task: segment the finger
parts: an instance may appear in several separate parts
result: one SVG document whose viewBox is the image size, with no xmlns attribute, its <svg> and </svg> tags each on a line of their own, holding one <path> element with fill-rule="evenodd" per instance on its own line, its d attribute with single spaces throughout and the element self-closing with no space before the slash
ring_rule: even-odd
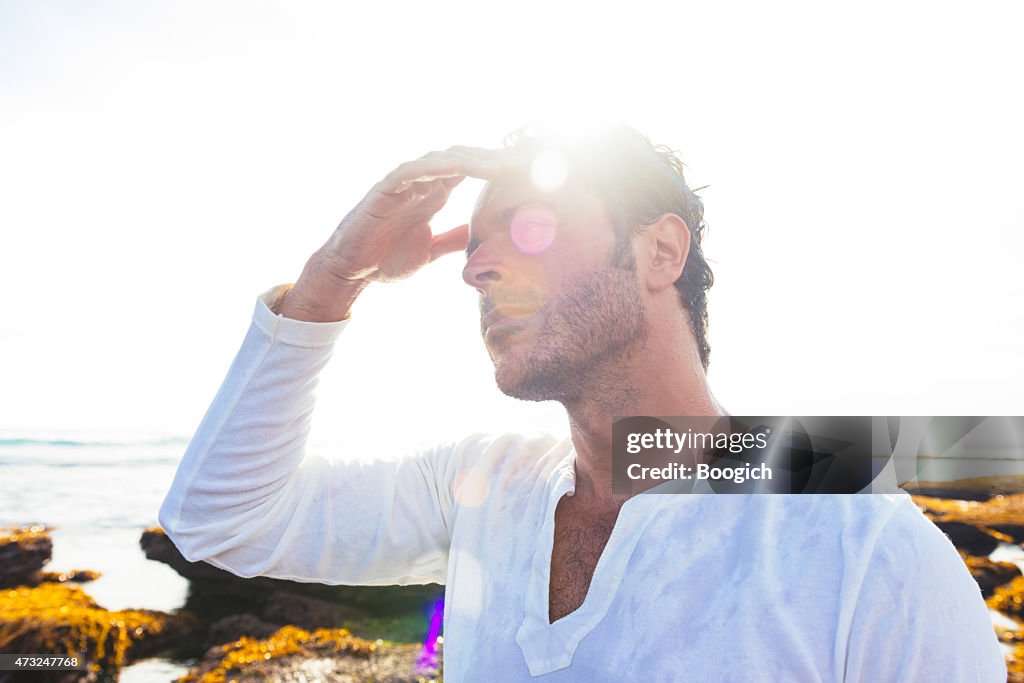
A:
<svg viewBox="0 0 1024 683">
<path fill-rule="evenodd" d="M 450 193 L 455 187 L 465 180 L 466 176 L 460 176 L 462 175 L 456 177 L 443 179 L 440 181 L 444 187 L 446 191 Z"/>
<path fill-rule="evenodd" d="M 503 169 L 511 165 L 522 164 L 525 158 L 523 153 L 519 150 L 507 148 L 486 148 L 466 146 L 453 146 L 447 151 L 480 159 L 497 161 Z"/>
<path fill-rule="evenodd" d="M 503 152 L 503 149 L 496 149 L 477 147 L 458 145 L 450 147 L 447 151 L 449 152 L 484 160 L 498 160 Z"/>
<path fill-rule="evenodd" d="M 377 185 L 377 190 L 386 193 L 401 193 L 417 182 L 428 182 L 440 179 L 467 176 L 486 179 L 494 178 L 500 169 L 500 165 L 496 161 L 474 159 L 470 157 L 446 153 L 445 156 L 429 156 L 402 164 Z"/>
<path fill-rule="evenodd" d="M 431 158 L 441 160 L 447 160 L 454 159 L 458 160 L 459 167 L 465 171 L 481 170 L 487 173 L 501 169 L 501 162 L 498 154 L 490 154 L 491 150 L 480 148 L 461 147 L 463 148 L 452 148 L 444 152 L 438 151 L 428 153 L 423 159 Z M 468 176 L 490 178 L 490 175 L 483 176 L 472 172 L 466 172 Z M 474 152 L 489 153 L 482 156 Z M 459 149 L 467 150 L 469 153 L 462 153 Z"/>
<path fill-rule="evenodd" d="M 408 195 L 417 212 L 423 212 L 436 213 L 448 200 L 450 193 L 444 183 L 464 177 L 460 176 L 457 178 L 443 179 L 427 183 L 415 183 L 403 196 Z"/>
<path fill-rule="evenodd" d="M 383 182 L 376 185 L 366 199 L 366 214 L 374 219 L 383 220 L 401 214 L 417 213 L 427 219 L 442 208 L 450 196 L 452 189 L 466 178 L 459 175 L 449 178 L 436 179 L 430 182 L 414 182 L 401 191 L 386 191 L 383 187 Z"/>
<path fill-rule="evenodd" d="M 416 184 L 430 182 L 441 179 L 458 177 L 462 175 L 456 168 L 457 162 L 453 160 L 430 160 L 422 159 L 415 162 L 406 162 L 397 168 L 376 185 L 375 189 L 386 194 L 398 194 L 404 192 Z"/>
<path fill-rule="evenodd" d="M 468 244 L 469 234 L 468 235 L 469 228 L 468 224 L 464 224 L 446 232 L 433 236 L 430 248 L 430 260 L 432 261 L 445 254 L 465 250 Z"/>
</svg>

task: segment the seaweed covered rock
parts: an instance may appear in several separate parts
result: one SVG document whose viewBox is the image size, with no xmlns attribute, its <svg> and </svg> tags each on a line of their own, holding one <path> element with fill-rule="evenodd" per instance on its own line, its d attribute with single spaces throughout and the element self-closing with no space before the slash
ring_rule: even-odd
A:
<svg viewBox="0 0 1024 683">
<path fill-rule="evenodd" d="M 187 675 L 177 679 L 176 683 L 222 683 L 227 680 L 244 681 L 316 680 L 327 681 L 371 680 L 410 683 L 431 680 L 438 673 L 434 670 L 426 670 L 418 663 L 420 648 L 415 645 L 398 645 L 355 638 L 346 629 L 318 629 L 312 632 L 293 626 L 285 626 L 264 640 L 245 637 L 211 650 Z"/>
<path fill-rule="evenodd" d="M 1006 542 L 1010 539 L 995 534 L 992 530 L 958 522 L 949 522 L 937 521 L 936 525 L 950 540 L 957 548 L 975 556 L 986 556 L 990 554 L 998 547 L 1001 542 Z"/>
<path fill-rule="evenodd" d="M 918 495 L 941 499 L 950 499 L 958 501 L 971 501 L 984 502 L 1000 496 L 1019 494 L 1024 490 L 1024 476 L 1018 475 L 998 475 L 994 476 L 968 478 L 945 482 L 920 482 L 904 485 L 903 488 L 912 495 Z"/>
<path fill-rule="evenodd" d="M 992 609 L 996 610 L 1024 625 L 1024 576 L 1019 576 L 1010 582 L 995 589 L 991 597 L 986 600 L 986 604 Z"/>
<path fill-rule="evenodd" d="M 1024 527 L 1024 493 L 998 494 L 984 501 L 936 498 L 928 496 L 916 495 L 912 496 L 913 500 L 932 521 L 957 522 L 983 528 L 993 528 L 1000 527 L 1013 528 Z"/>
<path fill-rule="evenodd" d="M 364 618 L 366 614 L 363 610 L 299 594 L 279 592 L 270 595 L 262 607 L 260 616 L 263 620 L 274 623 L 295 625 L 306 629 L 327 628 L 336 627 L 346 622 Z"/>
<path fill-rule="evenodd" d="M 80 588 L 59 583 L 43 583 L 35 587 L 24 586 L 0 591 L 0 652 L 61 653 L 76 657 L 85 662 L 91 675 L 115 676 L 129 658 L 150 655 L 190 632 L 196 625 L 188 615 L 170 614 L 147 610 L 108 611 L 99 606 Z M 68 672 L 54 672 L 53 680 L 65 680 Z"/>
<path fill-rule="evenodd" d="M 997 634 L 1000 641 L 1010 648 L 1006 655 L 1006 662 L 1008 673 L 1007 683 L 1024 683 L 1024 635 L 1021 631 L 997 628 Z"/>
<path fill-rule="evenodd" d="M 961 551 L 960 554 L 971 574 L 981 589 L 983 596 L 987 598 L 993 595 L 996 588 L 1009 582 L 1016 577 L 1021 576 L 1021 570 L 1017 565 L 1009 562 L 996 562 L 986 557 L 974 556 Z"/>
<path fill-rule="evenodd" d="M 50 561 L 52 553 L 52 540 L 49 533 L 54 529 L 43 525 L 31 525 L 20 527 L 0 527 L 0 588 L 23 586 L 34 586 L 44 582 L 70 582 L 81 583 L 95 580 L 101 573 L 90 570 L 76 569 L 61 572 L 43 571 L 43 566 Z"/>
<path fill-rule="evenodd" d="M 281 628 L 281 624 L 269 623 L 250 613 L 231 615 L 218 620 L 211 624 L 208 630 L 207 641 L 207 647 L 235 641 L 245 636 L 260 639 L 266 638 Z"/>
<path fill-rule="evenodd" d="M 79 569 L 73 569 L 61 572 L 51 571 L 42 572 L 37 576 L 40 583 L 44 582 L 65 583 L 63 582 L 83 583 L 93 581 L 100 577 L 101 573 L 93 570 Z"/>
<path fill-rule="evenodd" d="M 971 555 L 980 556 L 990 554 L 1001 543 L 1016 543 L 1024 536 L 1024 494 L 998 494 L 985 501 L 948 499 L 917 495 L 913 496 L 913 500 L 929 519 L 948 535 L 955 546 Z"/>
<path fill-rule="evenodd" d="M 37 583 L 43 566 L 50 561 L 52 553 L 52 541 L 49 534 L 50 529 L 42 524 L 23 527 L 0 527 L 0 588 Z"/>
</svg>

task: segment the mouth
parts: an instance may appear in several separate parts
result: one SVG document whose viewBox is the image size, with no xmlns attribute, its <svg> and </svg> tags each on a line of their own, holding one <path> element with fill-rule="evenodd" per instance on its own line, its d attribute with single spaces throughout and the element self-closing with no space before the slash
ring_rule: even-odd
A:
<svg viewBox="0 0 1024 683">
<path fill-rule="evenodd" d="M 481 307 L 482 316 L 480 322 L 481 332 L 485 338 L 500 331 L 505 333 L 509 333 L 525 326 L 527 320 L 541 309 L 540 302 L 532 299 L 513 300 L 507 299 L 497 304 L 487 300 Z"/>
<path fill-rule="evenodd" d="M 480 310 L 480 330 L 485 333 L 490 329 L 496 329 L 508 326 L 521 321 L 540 310 L 542 306 L 541 302 L 533 298 L 524 298 L 499 300 L 498 302 L 488 298 L 481 301 Z"/>
<path fill-rule="evenodd" d="M 507 338 L 526 327 L 532 312 L 526 312 L 520 315 L 512 315 L 505 311 L 494 309 L 481 318 L 481 332 L 485 342 L 489 342 Z"/>
<path fill-rule="evenodd" d="M 522 317 L 514 317 L 501 314 L 495 309 L 481 318 L 481 330 L 485 338 L 491 334 L 503 330 L 507 330 L 521 324 L 524 318 Z"/>
</svg>

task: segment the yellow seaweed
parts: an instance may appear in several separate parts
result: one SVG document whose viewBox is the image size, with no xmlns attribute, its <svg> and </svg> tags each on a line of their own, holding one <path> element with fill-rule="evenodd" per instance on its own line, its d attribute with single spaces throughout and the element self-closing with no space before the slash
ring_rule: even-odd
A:
<svg viewBox="0 0 1024 683">
<path fill-rule="evenodd" d="M 224 657 L 216 668 L 201 675 L 189 674 L 176 679 L 176 683 L 225 683 L 229 672 L 243 668 L 254 663 L 293 654 L 309 655 L 306 646 L 328 646 L 336 652 L 346 652 L 358 656 L 368 656 L 377 649 L 377 643 L 355 637 L 346 629 L 317 629 L 311 633 L 297 626 L 285 626 L 263 640 L 247 637 L 243 637 L 234 642 L 219 647 L 224 653 Z"/>
<path fill-rule="evenodd" d="M 87 659 L 94 672 L 106 667 L 118 668 L 126 662 L 126 653 L 131 644 L 144 636 L 158 633 L 164 629 L 164 621 L 160 616 L 135 610 L 109 611 L 100 607 L 80 588 L 60 583 L 44 583 L 36 587 L 23 586 L 11 589 L 0 590 L 0 651 L 60 653 Z"/>
</svg>

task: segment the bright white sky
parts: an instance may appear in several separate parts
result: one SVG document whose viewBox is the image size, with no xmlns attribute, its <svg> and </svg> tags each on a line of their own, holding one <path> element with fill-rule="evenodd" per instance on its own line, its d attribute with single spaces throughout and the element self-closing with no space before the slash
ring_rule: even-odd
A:
<svg viewBox="0 0 1024 683">
<path fill-rule="evenodd" d="M 711 231 L 705 247 L 717 274 L 711 297 L 712 386 L 733 414 L 1024 414 L 1024 278 L 1019 274 L 1024 242 L 1024 111 L 1020 2 L 902 3 L 626 3 L 612 11 L 542 2 L 491 3 L 41 2 L 22 0 L 0 4 L 0 284 L 5 295 L 0 323 L 0 430 L 191 434 L 241 342 L 257 293 L 297 276 L 305 260 L 374 181 L 405 159 L 454 144 L 497 145 L 505 134 L 539 116 L 569 111 L 622 117 L 681 153 L 704 197 Z M 559 406 L 517 403 L 498 394 L 477 329 L 476 295 L 460 281 L 461 256 L 451 256 L 403 284 L 371 288 L 357 304 L 353 321 L 322 381 L 317 440 L 364 444 L 376 438 L 384 451 L 483 429 L 564 429 Z M 439 230 L 465 221 L 478 187 L 467 182 L 437 221 Z M 343 420 L 346 404 L 359 411 L 359 420 Z"/>
</svg>

